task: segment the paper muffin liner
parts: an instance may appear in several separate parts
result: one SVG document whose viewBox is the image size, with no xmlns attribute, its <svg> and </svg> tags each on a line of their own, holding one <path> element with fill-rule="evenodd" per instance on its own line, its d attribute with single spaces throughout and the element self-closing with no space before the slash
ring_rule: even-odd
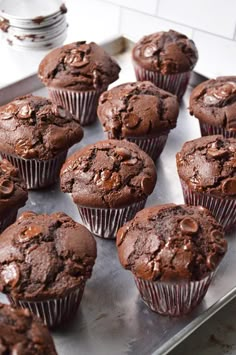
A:
<svg viewBox="0 0 236 355">
<path fill-rule="evenodd" d="M 150 81 L 158 87 L 174 94 L 177 96 L 179 101 L 181 100 L 187 88 L 189 80 L 191 75 L 191 71 L 175 74 L 166 74 L 164 75 L 158 72 L 152 71 L 151 71 L 144 69 L 140 66 L 135 63 L 134 64 L 134 68 L 136 76 L 136 79 L 142 81 L 148 80 Z"/>
<path fill-rule="evenodd" d="M 236 198 L 228 198 L 226 197 L 222 198 L 212 195 L 206 194 L 208 193 L 198 192 L 193 190 L 181 179 L 180 179 L 182 187 L 184 199 L 186 204 L 193 205 L 200 205 L 206 208 L 212 212 L 212 214 L 215 218 L 223 227 L 227 231 L 236 227 Z"/>
<path fill-rule="evenodd" d="M 48 87 L 49 95 L 53 103 L 54 103 L 63 107 L 67 110 L 73 115 L 75 119 L 79 121 L 82 126 L 85 126 L 91 124 L 95 121 L 97 117 L 97 113 L 98 99 L 102 92 L 106 90 L 106 88 L 103 90 L 96 90 L 76 92 L 77 91 L 59 89 Z"/>
<path fill-rule="evenodd" d="M 85 207 L 77 205 L 80 215 L 84 225 L 96 236 L 107 239 L 115 239 L 118 230 L 121 226 L 134 217 L 137 212 L 144 208 L 146 202 L 146 198 L 144 201 L 138 202 L 126 207 L 122 208 L 93 208 Z"/>
<path fill-rule="evenodd" d="M 126 139 L 131 142 L 135 143 L 144 151 L 155 161 L 158 159 L 162 152 L 165 146 L 168 137 L 168 133 L 156 137 L 146 138 L 127 137 Z"/>
<path fill-rule="evenodd" d="M 47 160 L 31 159 L 26 159 L 18 157 L 14 155 L 9 154 L 1 153 L 1 157 L 11 162 L 14 166 L 18 168 L 21 176 L 25 182 L 28 189 L 37 189 L 45 187 L 51 185 L 56 181 L 59 176 L 61 167 L 65 161 L 67 154 L 67 150 L 60 153 L 55 157 L 51 159 Z"/>
<path fill-rule="evenodd" d="M 139 278 L 135 277 L 135 282 L 137 287 L 144 302 L 151 310 L 159 313 L 163 315 L 176 316 L 180 316 L 186 314 L 190 312 L 201 302 L 205 295 L 207 291 L 211 281 L 215 273 L 213 272 L 203 279 L 199 281 L 192 281 L 177 283 L 168 283 L 160 281 L 151 281 L 143 280 Z"/>
<path fill-rule="evenodd" d="M 18 210 L 18 208 L 16 208 L 12 207 L 12 210 L 8 212 L 9 213 L 5 216 L 2 216 L 0 220 L 0 233 L 2 233 L 5 229 L 16 221 L 17 214 Z"/>
<path fill-rule="evenodd" d="M 68 293 L 65 297 L 57 298 L 50 299 L 42 301 L 35 301 L 19 300 L 14 298 L 9 295 L 7 296 L 11 304 L 15 307 L 28 308 L 30 312 L 34 314 L 43 320 L 44 324 L 51 328 L 58 326 L 64 321 L 73 317 L 76 313 L 81 301 L 84 289 L 84 285 L 83 287 L 79 288 Z"/>
<path fill-rule="evenodd" d="M 234 130 L 228 130 L 222 127 L 219 127 L 207 124 L 199 121 L 199 124 L 202 136 L 217 135 L 222 135 L 227 138 L 236 138 L 236 129 Z"/>
</svg>

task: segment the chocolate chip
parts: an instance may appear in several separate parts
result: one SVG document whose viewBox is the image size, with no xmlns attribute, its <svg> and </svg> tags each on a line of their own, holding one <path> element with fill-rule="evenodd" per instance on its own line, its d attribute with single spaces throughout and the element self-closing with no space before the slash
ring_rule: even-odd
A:
<svg viewBox="0 0 236 355">
<path fill-rule="evenodd" d="M 110 176 L 110 177 L 105 180 L 105 179 L 101 177 L 101 178 L 96 181 L 97 185 L 97 186 L 101 187 L 107 191 L 109 191 L 116 188 L 120 186 L 121 179 L 119 174 L 117 172 L 113 172 Z"/>
<path fill-rule="evenodd" d="M 18 109 L 16 105 L 12 103 L 9 104 L 5 107 L 3 111 L 0 112 L 0 118 L 4 120 L 7 120 L 11 118 L 17 113 Z"/>
<path fill-rule="evenodd" d="M 131 154 L 129 150 L 125 148 L 121 147 L 119 147 L 115 149 L 115 153 L 120 157 L 123 159 L 121 160 L 126 160 L 130 158 Z"/>
<path fill-rule="evenodd" d="M 218 259 L 218 258 L 217 254 L 211 254 L 207 257 L 206 262 L 206 264 L 209 269 L 213 271 L 213 269 L 214 271 L 217 265 Z"/>
<path fill-rule="evenodd" d="M 79 68 L 84 66 L 88 64 L 89 62 L 89 60 L 85 57 L 83 56 L 81 52 L 77 52 L 76 54 L 69 55 L 65 57 L 64 61 L 67 65 L 68 64 L 73 67 Z"/>
<path fill-rule="evenodd" d="M 226 157 L 228 155 L 228 151 L 222 148 L 219 149 L 215 148 L 209 148 L 207 151 L 207 155 L 211 157 L 219 159 L 223 157 Z"/>
<path fill-rule="evenodd" d="M 1 274 L 3 280 L 6 285 L 10 285 L 11 287 L 15 287 L 17 284 L 19 280 L 20 276 L 20 272 L 18 266 L 14 263 L 10 263 L 12 264 L 6 265 L 4 266 L 2 271 Z"/>
<path fill-rule="evenodd" d="M 4 180 L 0 182 L 0 197 L 5 197 L 11 195 L 14 190 L 14 185 L 13 181 L 5 179 Z"/>
<path fill-rule="evenodd" d="M 64 118 L 66 117 L 66 111 L 63 107 L 55 105 L 54 103 L 51 108 L 52 113 L 56 116 L 58 116 Z"/>
<path fill-rule="evenodd" d="M 141 120 L 137 115 L 132 113 L 128 113 L 124 118 L 124 123 L 126 127 L 130 129 L 135 129 L 133 128 L 137 127 Z"/>
<path fill-rule="evenodd" d="M 1 162 L 1 169 L 3 173 L 4 171 L 4 173 L 9 175 L 10 176 L 15 177 L 19 174 L 18 173 L 17 167 L 16 169 L 11 163 L 6 160 L 5 160 Z"/>
<path fill-rule="evenodd" d="M 152 57 L 155 52 L 157 52 L 158 48 L 154 43 L 149 43 L 151 44 L 148 44 L 145 48 L 143 53 L 145 57 Z"/>
<path fill-rule="evenodd" d="M 15 153 L 20 156 L 24 158 L 28 158 L 35 157 L 36 153 L 36 152 L 31 146 L 32 143 L 31 142 L 29 139 L 19 139 L 16 144 L 15 147 Z"/>
<path fill-rule="evenodd" d="M 217 230 L 212 230 L 214 231 L 211 231 L 210 235 L 211 239 L 213 239 L 215 241 L 221 241 L 224 237 L 223 233 Z"/>
<path fill-rule="evenodd" d="M 123 164 L 130 166 L 132 166 L 136 164 L 137 164 L 138 160 L 137 158 L 131 158 L 131 159 L 123 161 Z"/>
<path fill-rule="evenodd" d="M 31 107 L 29 106 L 31 105 L 26 104 L 24 105 L 19 109 L 18 116 L 19 117 L 23 119 L 27 119 L 31 117 L 32 111 Z"/>
<path fill-rule="evenodd" d="M 147 195 L 151 194 L 151 193 L 153 189 L 152 182 L 150 178 L 148 177 L 144 177 L 143 179 L 142 177 L 141 184 L 141 188 L 143 191 L 145 195 Z"/>
<path fill-rule="evenodd" d="M 20 216 L 18 219 L 18 221 L 29 218 L 30 217 L 34 216 L 37 214 L 31 211 L 24 211 Z"/>
<path fill-rule="evenodd" d="M 180 225 L 180 229 L 181 229 L 183 233 L 191 235 L 197 233 L 199 226 L 197 222 L 197 221 L 190 217 L 185 217 L 185 218 L 181 220 Z"/>
<path fill-rule="evenodd" d="M 236 177 L 232 178 L 229 178 L 224 181 L 222 185 L 222 189 L 223 193 L 227 194 L 228 195 L 236 195 Z"/>
<path fill-rule="evenodd" d="M 111 177 L 112 173 L 111 171 L 106 169 L 107 170 L 102 171 L 101 174 L 101 178 L 104 182 L 105 181 L 107 180 Z"/>
<path fill-rule="evenodd" d="M 43 230 L 42 226 L 34 224 L 31 224 L 31 225 L 23 230 L 18 237 L 18 241 L 21 242 L 26 242 L 33 238 L 38 236 Z"/>
</svg>

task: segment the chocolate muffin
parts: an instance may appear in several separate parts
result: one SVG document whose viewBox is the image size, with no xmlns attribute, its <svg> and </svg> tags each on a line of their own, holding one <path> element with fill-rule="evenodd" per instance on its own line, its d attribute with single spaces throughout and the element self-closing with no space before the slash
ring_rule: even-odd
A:
<svg viewBox="0 0 236 355">
<path fill-rule="evenodd" d="M 158 88 L 150 82 L 147 81 L 143 82 L 136 82 L 123 84 L 113 88 L 105 92 L 100 96 L 98 108 L 98 116 L 103 126 L 104 131 L 108 133 L 108 138 L 119 139 L 126 139 L 137 144 L 142 149 L 155 160 L 159 157 L 165 145 L 169 131 L 175 127 L 179 111 L 179 106 L 176 96 Z"/>
<path fill-rule="evenodd" d="M 96 117 L 96 112 L 99 95 L 107 89 L 108 85 L 118 79 L 120 68 L 116 61 L 99 46 L 95 42 L 88 43 L 82 41 L 69 44 L 53 50 L 42 60 L 39 66 L 38 74 L 40 79 L 48 89 L 52 101 L 66 108 L 80 121 L 81 125 L 86 125 L 95 121 Z"/>
<path fill-rule="evenodd" d="M 65 160 L 68 150 L 71 146 L 80 141 L 83 136 L 82 130 L 78 122 L 73 119 L 72 115 L 61 107 L 51 103 L 51 101 L 42 97 L 30 95 L 19 97 L 6 105 L 0 107 L 0 155 L 8 160 L 19 169 L 21 175 L 25 181 L 28 189 L 35 189 L 47 186 L 52 184 L 57 180 L 61 166 Z"/>
<path fill-rule="evenodd" d="M 209 209 L 217 220 L 221 223 L 226 230 L 235 227 L 236 223 L 236 138 L 226 138 L 222 136 L 207 136 L 190 141 L 185 143 L 180 151 L 176 156 L 178 172 L 182 186 L 185 203 L 193 205 L 201 205 Z"/>
<path fill-rule="evenodd" d="M 2 160 L 0 163 L 0 233 L 12 223 L 16 220 L 18 209 L 24 206 L 27 200 L 28 196 L 27 190 L 25 184 L 19 175 L 19 171 L 7 160 Z"/>
<path fill-rule="evenodd" d="M 114 238 L 119 227 L 125 222 L 133 217 L 137 211 L 143 208 L 146 202 L 147 197 L 152 193 L 156 182 L 156 170 L 152 159 L 135 144 L 125 140 L 121 141 L 117 140 L 104 140 L 87 146 L 73 154 L 64 164 L 61 171 L 61 187 L 62 191 L 71 193 L 73 200 L 77 206 L 83 222 L 90 231 L 97 236 L 105 238 Z"/>
<path fill-rule="evenodd" d="M 0 304 L 0 352 L 2 355 L 9 354 L 46 355 L 57 355 L 53 340 L 47 328 L 38 318 L 34 316 L 26 309 L 16 309 L 6 305 Z"/>
<path fill-rule="evenodd" d="M 134 275 L 136 284 L 144 301 L 152 310 L 162 314 L 176 316 L 190 312 L 203 298 L 208 288 L 215 271 L 227 249 L 227 245 L 221 225 L 214 219 L 208 210 L 200 206 L 194 206 L 167 204 L 148 208 L 141 211 L 118 231 L 117 238 L 117 245 L 119 258 L 123 267 L 131 271 Z"/>
<path fill-rule="evenodd" d="M 158 87 L 177 95 L 180 101 L 185 92 L 189 81 L 190 75 L 198 59 L 198 52 L 193 41 L 189 39 L 184 35 L 173 30 L 169 30 L 168 32 L 158 32 L 143 37 L 134 47 L 132 53 L 132 57 L 137 80 L 150 80 Z"/>
<path fill-rule="evenodd" d="M 0 291 L 6 294 L 13 305 L 18 307 L 29 308 L 31 312 L 39 315 L 48 326 L 53 327 L 60 324 L 65 320 L 75 315 L 83 294 L 86 281 L 91 275 L 96 256 L 96 243 L 90 232 L 83 226 L 77 223 L 65 214 L 60 212 L 49 215 L 38 215 L 32 212 L 24 212 L 15 223 L 10 226 L 1 234 L 0 243 Z"/>
<path fill-rule="evenodd" d="M 227 137 L 232 137 L 236 138 L 236 76 L 227 76 L 223 77 L 218 77 L 215 79 L 208 80 L 195 87 L 190 96 L 190 114 L 198 118 L 202 136 L 221 134 Z"/>
</svg>

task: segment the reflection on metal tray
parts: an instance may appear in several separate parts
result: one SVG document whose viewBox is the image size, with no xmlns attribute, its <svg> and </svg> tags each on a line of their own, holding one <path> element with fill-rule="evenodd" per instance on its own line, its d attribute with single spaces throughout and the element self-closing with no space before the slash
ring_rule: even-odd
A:
<svg viewBox="0 0 236 355">
<path fill-rule="evenodd" d="M 74 320 L 66 323 L 60 330 L 53 332 L 53 334 L 59 355 L 110 355 L 133 354 L 137 355 L 166 354 L 228 302 L 236 296 L 236 283 L 234 271 L 236 267 L 236 233 L 228 236 L 229 246 L 229 251 L 221 264 L 217 274 L 203 302 L 190 314 L 181 318 L 171 318 L 158 315 L 147 308 L 140 298 L 131 274 L 121 268 L 117 256 L 115 242 L 97 238 L 98 255 L 92 278 L 88 281 L 80 308 Z M 172 202 L 183 203 L 182 193 L 175 166 L 175 155 L 185 141 L 199 137 L 200 133 L 197 120 L 189 116 L 187 110 L 190 88 L 181 105 L 177 128 L 170 133 L 166 147 L 157 163 L 158 181 L 154 192 L 148 200 L 147 205 L 151 205 Z M 45 190 L 30 192 L 28 201 L 24 210 L 31 210 L 42 213 L 49 213 L 53 211 L 64 211 L 79 222 L 78 211 L 68 195 L 61 193 L 58 185 Z M 122 37 L 104 46 L 110 53 L 115 54 L 122 68 L 120 79 L 114 85 L 124 82 L 135 80 L 130 57 L 129 42 Z M 40 89 L 41 85 L 35 76 L 27 79 L 14 87 L 4 89 L 2 93 L 2 102 L 14 94 L 23 94 L 37 89 L 36 94 L 47 95 L 46 89 Z M 83 146 L 104 138 L 100 124 L 98 122 L 92 126 L 84 129 L 84 138 L 80 144 L 76 145 L 70 150 L 69 154 Z M 5 299 L 1 295 L 0 300 Z"/>
</svg>

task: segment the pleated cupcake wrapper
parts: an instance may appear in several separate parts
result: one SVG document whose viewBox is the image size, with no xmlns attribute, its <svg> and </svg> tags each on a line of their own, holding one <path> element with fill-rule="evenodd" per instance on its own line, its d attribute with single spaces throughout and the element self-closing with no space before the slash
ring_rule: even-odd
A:
<svg viewBox="0 0 236 355">
<path fill-rule="evenodd" d="M 126 139 L 131 142 L 135 143 L 144 151 L 155 161 L 157 160 L 157 159 L 161 154 L 165 146 L 168 137 L 168 133 L 165 135 L 161 135 L 156 137 L 148 138 L 141 138 L 127 137 Z"/>
<path fill-rule="evenodd" d="M 134 68 L 137 80 L 143 81 L 148 80 L 155 84 L 158 87 L 174 94 L 177 96 L 179 101 L 181 100 L 187 88 L 191 73 L 191 71 L 175 74 L 166 74 L 164 75 L 158 72 L 150 71 L 142 68 L 134 62 Z"/>
<path fill-rule="evenodd" d="M 180 179 L 182 187 L 184 199 L 186 204 L 193 205 L 200 205 L 210 210 L 217 221 L 222 225 L 225 230 L 229 230 L 236 227 L 236 199 L 224 197 L 225 198 L 220 198 L 216 196 L 203 193 L 192 190 L 182 179 Z"/>
<path fill-rule="evenodd" d="M 8 212 L 8 214 L 7 215 L 2 217 L 0 221 L 0 233 L 2 233 L 5 229 L 16 221 L 17 214 L 18 210 L 18 208 L 16 208 L 12 207 L 12 210 Z"/>
<path fill-rule="evenodd" d="M 69 111 L 73 115 L 75 119 L 79 121 L 82 126 L 91 124 L 95 121 L 97 117 L 97 113 L 98 99 L 102 92 L 106 90 L 98 91 L 95 90 L 78 92 L 74 91 L 64 90 L 48 87 L 49 95 L 51 99 L 54 103 L 63 107 Z"/>
<path fill-rule="evenodd" d="M 228 130 L 222 127 L 217 127 L 212 125 L 206 124 L 208 123 L 203 123 L 199 121 L 199 124 L 202 136 L 217 135 L 222 135 L 227 138 L 236 138 L 236 129 L 234 130 Z"/>
<path fill-rule="evenodd" d="M 44 301 L 37 301 L 17 300 L 12 297 L 8 294 L 8 298 L 11 304 L 15 307 L 27 308 L 32 313 L 41 318 L 46 325 L 51 328 L 58 326 L 68 319 L 74 317 L 80 304 L 84 289 L 84 286 L 80 288 L 72 291 L 65 296 L 65 297 L 46 300 Z"/>
<path fill-rule="evenodd" d="M 124 208 L 112 208 L 108 209 L 100 208 L 94 208 L 84 207 L 77 205 L 80 215 L 84 225 L 96 236 L 107 239 L 112 239 L 116 238 L 116 234 L 119 228 L 125 223 L 133 218 L 137 212 L 144 208 L 147 199 L 143 200 L 143 201 L 136 203 Z"/>
<path fill-rule="evenodd" d="M 48 186 L 52 184 L 56 181 L 59 176 L 61 167 L 66 159 L 67 154 L 67 150 L 57 155 L 57 156 L 52 159 L 47 160 L 31 159 L 26 159 L 22 158 L 9 154 L 1 153 L 1 157 L 11 162 L 14 166 L 18 168 L 21 175 L 25 182 L 28 189 L 37 189 Z"/>
<path fill-rule="evenodd" d="M 210 283 L 215 273 L 213 272 L 203 279 L 199 281 L 192 281 L 180 283 L 169 283 L 158 281 L 153 282 L 145 280 L 135 277 L 135 282 L 137 287 L 144 302 L 151 310 L 159 313 L 163 315 L 176 316 L 180 316 L 189 313 L 193 309 L 201 302 L 207 291 Z"/>
</svg>

